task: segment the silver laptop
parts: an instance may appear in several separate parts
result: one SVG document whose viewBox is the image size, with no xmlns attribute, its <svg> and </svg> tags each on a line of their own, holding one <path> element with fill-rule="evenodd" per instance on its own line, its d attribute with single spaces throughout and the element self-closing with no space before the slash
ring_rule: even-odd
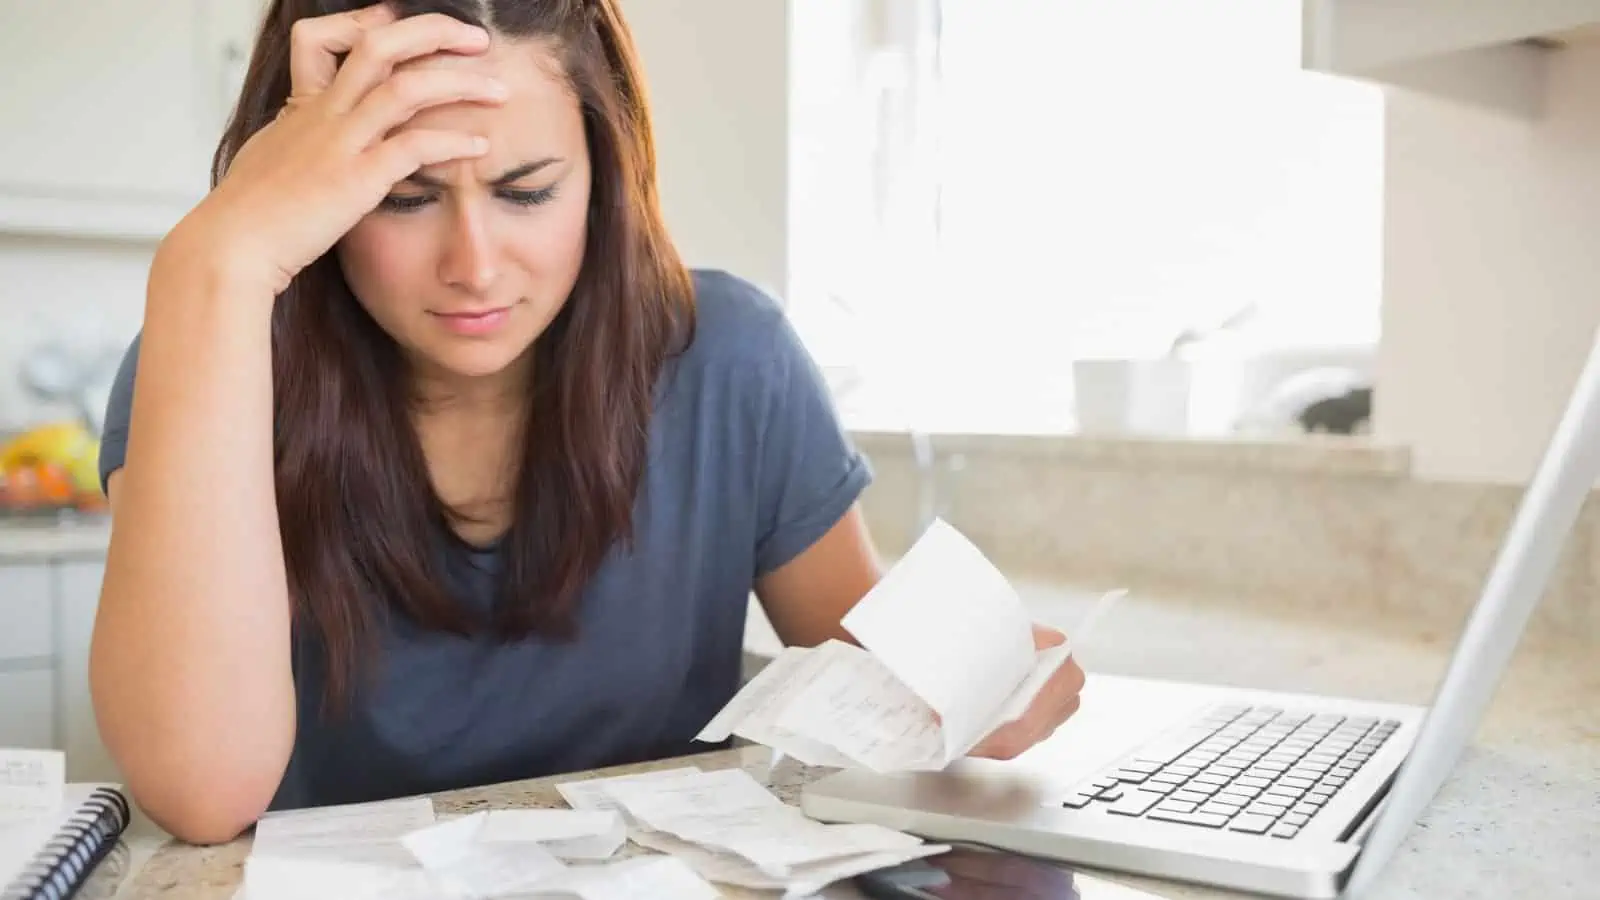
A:
<svg viewBox="0 0 1600 900">
<path fill-rule="evenodd" d="M 942 772 L 885 776 L 853 769 L 829 775 L 802 791 L 803 811 L 821 821 L 877 823 L 939 840 L 980 844 L 1080 865 L 1297 898 L 1364 897 L 1421 812 L 1429 805 L 1473 734 L 1566 543 L 1585 498 L 1600 477 L 1600 344 L 1599 338 L 1526 494 L 1429 708 L 1328 697 L 1090 674 L 1081 711 L 1048 741 L 1013 762 L 964 759 Z"/>
</svg>

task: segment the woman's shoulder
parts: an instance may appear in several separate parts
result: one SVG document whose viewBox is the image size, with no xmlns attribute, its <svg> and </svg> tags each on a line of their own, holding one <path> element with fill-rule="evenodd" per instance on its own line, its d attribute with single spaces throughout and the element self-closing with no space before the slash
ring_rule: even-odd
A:
<svg viewBox="0 0 1600 900">
<path fill-rule="evenodd" d="M 798 347 L 798 341 L 781 304 L 773 294 L 746 279 L 721 269 L 692 269 L 691 273 L 695 292 L 695 322 L 693 338 L 686 348 L 685 357 L 695 364 L 712 367 L 765 368 Z"/>
</svg>

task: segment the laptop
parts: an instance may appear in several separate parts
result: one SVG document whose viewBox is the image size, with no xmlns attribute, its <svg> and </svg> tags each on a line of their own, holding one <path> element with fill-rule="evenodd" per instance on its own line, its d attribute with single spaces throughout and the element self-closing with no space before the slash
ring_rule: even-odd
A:
<svg viewBox="0 0 1600 900">
<path fill-rule="evenodd" d="M 1292 898 L 1363 898 L 1459 759 L 1492 696 L 1600 471 L 1600 341 L 1600 335 L 1522 501 L 1431 703 L 1426 707 L 1090 673 L 1081 711 L 1048 740 L 1013 761 L 965 759 L 940 772 L 885 775 L 853 769 L 833 773 L 802 790 L 801 807 L 810 817 L 831 822 L 876 823 L 942 841 L 983 845 L 1072 864 Z"/>
</svg>

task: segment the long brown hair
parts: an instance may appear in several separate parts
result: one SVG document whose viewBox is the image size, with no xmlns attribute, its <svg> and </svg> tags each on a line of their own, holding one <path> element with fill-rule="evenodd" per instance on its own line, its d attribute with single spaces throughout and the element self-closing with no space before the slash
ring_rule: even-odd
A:
<svg viewBox="0 0 1600 900">
<path fill-rule="evenodd" d="M 476 617 L 446 592 L 441 557 L 455 513 L 436 495 L 411 417 L 412 385 L 399 348 L 354 299 L 332 252 L 303 271 L 280 297 L 273 318 L 276 496 L 297 634 L 315 636 L 328 670 L 324 699 L 339 707 L 350 694 L 379 614 L 395 610 L 426 628 L 466 633 L 487 628 L 508 639 L 540 634 L 563 640 L 575 636 L 575 607 L 582 587 L 618 542 L 628 542 L 644 467 L 656 381 L 669 355 L 693 334 L 692 280 L 666 233 L 657 192 L 652 128 L 637 54 L 615 0 L 389 0 L 401 17 L 437 11 L 511 39 L 537 37 L 552 41 L 582 110 L 593 173 L 585 255 L 572 295 L 532 349 L 531 382 L 520 466 L 514 483 L 513 523 L 502 539 L 503 579 L 492 618 Z M 216 152 L 212 177 L 215 184 L 246 140 L 275 117 L 290 91 L 290 30 L 296 20 L 359 8 L 371 0 L 273 0 L 264 18 L 236 109 Z"/>
</svg>

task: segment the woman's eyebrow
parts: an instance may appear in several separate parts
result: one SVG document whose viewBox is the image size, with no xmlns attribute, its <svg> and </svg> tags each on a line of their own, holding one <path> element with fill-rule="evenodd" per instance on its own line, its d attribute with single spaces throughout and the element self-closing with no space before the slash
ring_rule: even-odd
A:
<svg viewBox="0 0 1600 900">
<path fill-rule="evenodd" d="M 507 185 L 561 161 L 558 157 L 547 157 L 542 159 L 521 164 L 505 171 L 491 182 L 492 186 L 499 187 Z M 443 189 L 448 186 L 442 181 L 419 171 L 411 174 L 406 180 L 420 186 L 435 189 Z"/>
</svg>

